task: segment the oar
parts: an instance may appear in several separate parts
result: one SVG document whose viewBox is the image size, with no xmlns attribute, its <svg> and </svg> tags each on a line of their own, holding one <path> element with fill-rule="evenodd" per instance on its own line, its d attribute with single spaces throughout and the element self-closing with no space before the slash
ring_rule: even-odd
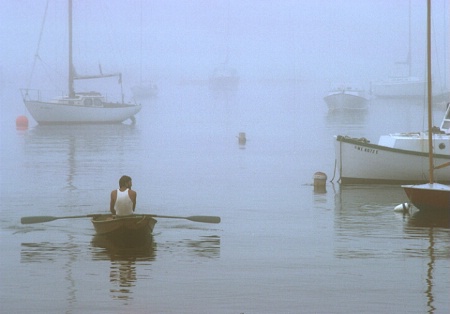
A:
<svg viewBox="0 0 450 314">
<path fill-rule="evenodd" d="M 157 218 L 168 218 L 181 219 L 185 219 L 196 222 L 207 223 L 220 223 L 221 219 L 220 217 L 216 216 L 187 216 L 189 217 L 172 216 L 156 215 L 150 214 L 148 215 L 144 214 L 144 216 L 149 216 Z"/>
<path fill-rule="evenodd" d="M 89 214 L 91 215 L 71 216 L 56 217 L 52 216 L 34 216 L 22 217 L 21 219 L 21 223 L 24 224 L 30 224 L 48 222 L 53 221 L 58 219 L 62 219 L 81 218 L 88 218 L 96 216 L 98 216 L 98 214 Z"/>
<path fill-rule="evenodd" d="M 60 219 L 84 218 L 88 218 L 95 217 L 101 214 L 88 214 L 90 215 L 72 216 L 55 217 L 53 216 L 37 216 L 21 217 L 21 224 L 30 224 L 48 222 Z M 207 223 L 220 223 L 221 220 L 220 217 L 214 216 L 190 216 L 186 217 L 174 216 L 168 216 L 148 214 L 138 214 L 135 216 L 147 216 L 159 218 L 166 218 L 185 219 L 196 222 Z"/>
</svg>

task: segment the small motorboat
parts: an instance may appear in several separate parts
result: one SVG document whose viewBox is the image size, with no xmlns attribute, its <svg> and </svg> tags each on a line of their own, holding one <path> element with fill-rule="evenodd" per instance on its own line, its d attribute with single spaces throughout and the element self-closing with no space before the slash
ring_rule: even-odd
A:
<svg viewBox="0 0 450 314">
<path fill-rule="evenodd" d="M 102 214 L 93 216 L 91 220 L 98 235 L 105 235 L 129 237 L 140 237 L 147 236 L 151 234 L 155 225 L 157 221 L 153 217 L 149 215 L 142 215 L 116 216 L 114 217 L 110 214 Z"/>
</svg>

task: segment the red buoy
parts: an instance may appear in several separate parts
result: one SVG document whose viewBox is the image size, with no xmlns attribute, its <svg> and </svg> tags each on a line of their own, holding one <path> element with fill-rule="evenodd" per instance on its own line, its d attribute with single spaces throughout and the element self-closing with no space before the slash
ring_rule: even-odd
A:
<svg viewBox="0 0 450 314">
<path fill-rule="evenodd" d="M 22 115 L 16 118 L 16 128 L 22 130 L 27 129 L 28 127 L 28 118 L 26 116 Z"/>
</svg>

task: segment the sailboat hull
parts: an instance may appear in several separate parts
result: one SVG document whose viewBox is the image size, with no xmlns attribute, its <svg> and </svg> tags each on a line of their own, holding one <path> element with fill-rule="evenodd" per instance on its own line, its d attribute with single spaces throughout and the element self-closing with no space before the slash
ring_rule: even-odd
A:
<svg viewBox="0 0 450 314">
<path fill-rule="evenodd" d="M 142 106 L 135 104 L 131 105 L 118 103 L 105 103 L 101 106 L 95 107 L 97 106 L 74 105 L 56 102 L 45 102 L 30 100 L 24 100 L 24 103 L 34 120 L 40 124 L 51 124 L 84 123 L 120 123 L 130 118 L 131 118 L 140 111 Z"/>
<path fill-rule="evenodd" d="M 388 80 L 384 81 L 376 82 L 372 83 L 372 94 L 377 97 L 384 98 L 398 98 L 409 97 L 413 98 L 420 97 L 424 97 L 426 89 L 426 81 L 413 77 L 401 77 L 399 78 L 392 78 Z"/>
<path fill-rule="evenodd" d="M 450 212 L 450 188 L 449 186 L 436 183 L 426 183 L 428 184 L 414 185 L 403 185 L 402 187 L 407 195 L 410 201 L 414 206 L 420 210 L 427 211 L 432 211 L 434 212 L 439 211 Z"/>
</svg>

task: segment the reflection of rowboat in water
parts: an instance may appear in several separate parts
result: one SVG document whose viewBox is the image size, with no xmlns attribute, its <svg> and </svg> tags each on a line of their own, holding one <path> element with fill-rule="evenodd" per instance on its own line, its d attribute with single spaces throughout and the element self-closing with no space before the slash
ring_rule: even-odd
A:
<svg viewBox="0 0 450 314">
<path fill-rule="evenodd" d="M 93 216 L 91 220 L 93 224 L 97 234 L 102 235 L 107 235 L 129 237 L 143 237 L 151 234 L 155 225 L 157 221 L 149 215 L 138 215 L 122 216 L 124 217 L 116 216 L 114 219 L 113 216 L 109 214 L 105 214 L 103 215 L 97 215 Z"/>
<path fill-rule="evenodd" d="M 92 247 L 97 249 L 93 250 L 94 258 L 100 260 L 119 260 L 134 261 L 138 259 L 141 260 L 154 260 L 156 254 L 155 249 L 156 245 L 152 235 L 141 237 L 124 237 L 104 235 L 99 235 L 97 234 L 93 236 L 91 243 Z"/>
</svg>

